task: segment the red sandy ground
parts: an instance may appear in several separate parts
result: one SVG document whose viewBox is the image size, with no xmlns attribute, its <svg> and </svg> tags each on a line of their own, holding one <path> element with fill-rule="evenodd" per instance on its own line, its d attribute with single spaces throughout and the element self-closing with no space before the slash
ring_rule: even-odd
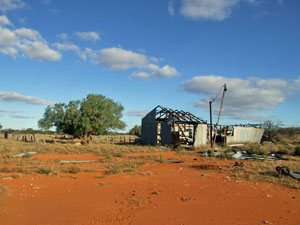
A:
<svg viewBox="0 0 300 225">
<path fill-rule="evenodd" d="M 192 168 L 191 165 L 212 164 L 211 161 L 195 161 L 187 163 L 147 163 L 139 169 L 138 173 L 110 175 L 102 178 L 97 173 L 81 173 L 74 175 L 67 174 L 59 175 L 25 175 L 21 178 L 8 180 L 0 180 L 0 186 L 6 187 L 0 191 L 0 225 L 75 225 L 118 224 L 147 225 L 172 225 L 214 224 L 221 225 L 240 225 L 271 224 L 300 225 L 300 191 L 280 186 L 275 184 L 251 182 L 233 179 L 229 174 Z M 216 161 L 212 162 L 218 165 L 230 164 L 233 162 Z M 74 159 L 74 157 L 66 156 L 58 159 Z M 87 156 L 83 159 L 94 159 L 94 157 Z M 58 157 L 52 154 L 51 159 L 55 159 Z"/>
</svg>

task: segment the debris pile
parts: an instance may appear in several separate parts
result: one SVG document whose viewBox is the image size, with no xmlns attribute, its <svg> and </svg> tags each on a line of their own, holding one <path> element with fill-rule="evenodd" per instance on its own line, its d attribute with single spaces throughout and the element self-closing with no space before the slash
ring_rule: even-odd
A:
<svg viewBox="0 0 300 225">
<path fill-rule="evenodd" d="M 270 153 L 266 155 L 262 154 L 248 153 L 250 152 L 239 150 L 232 150 L 223 152 L 215 151 L 211 151 L 207 150 L 209 151 L 203 151 L 200 153 L 202 156 L 217 157 L 225 157 L 230 159 L 245 160 L 287 160 L 287 159 L 278 154 L 274 153 Z"/>
<path fill-rule="evenodd" d="M 278 173 L 279 177 L 288 176 L 289 176 L 295 179 L 300 180 L 300 171 L 290 171 L 290 169 L 286 166 L 278 166 L 277 165 L 276 170 Z"/>
</svg>

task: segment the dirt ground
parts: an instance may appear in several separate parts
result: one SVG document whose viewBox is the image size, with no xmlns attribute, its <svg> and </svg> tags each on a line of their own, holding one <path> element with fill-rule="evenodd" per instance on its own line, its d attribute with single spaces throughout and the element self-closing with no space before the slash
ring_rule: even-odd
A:
<svg viewBox="0 0 300 225">
<path fill-rule="evenodd" d="M 227 160 L 213 160 L 192 154 L 182 155 L 171 152 L 146 154 L 129 153 L 108 159 L 111 163 L 121 163 L 125 160 L 142 160 L 146 161 L 133 171 L 119 173 L 115 170 L 111 173 L 106 173 L 105 161 L 102 157 L 91 154 L 38 154 L 28 158 L 16 159 L 8 166 L 13 167 L 19 165 L 26 168 L 31 163 L 55 166 L 56 170 L 60 167 L 77 166 L 81 169 L 73 173 L 63 172 L 50 174 L 24 173 L 17 176 L 15 171 L 7 174 L 0 179 L 0 225 L 75 225 L 118 224 L 146 225 L 175 224 L 173 225 L 211 224 L 236 225 L 273 224 L 296 225 L 300 224 L 300 190 L 289 188 L 278 184 L 250 181 L 237 178 L 221 168 L 231 167 L 235 161 Z M 60 165 L 58 160 L 97 160 L 90 163 Z"/>
</svg>

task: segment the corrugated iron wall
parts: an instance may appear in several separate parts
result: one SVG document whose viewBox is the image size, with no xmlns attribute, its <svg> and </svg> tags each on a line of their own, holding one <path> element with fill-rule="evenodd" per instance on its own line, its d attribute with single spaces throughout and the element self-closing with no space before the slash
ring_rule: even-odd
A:
<svg viewBox="0 0 300 225">
<path fill-rule="evenodd" d="M 155 109 L 150 112 L 142 119 L 141 136 L 141 140 L 142 144 L 149 145 L 156 145 L 157 143 L 157 126 L 155 118 L 156 114 L 156 110 Z"/>
<path fill-rule="evenodd" d="M 195 134 L 194 147 L 198 147 L 201 146 L 206 145 L 208 141 L 207 134 L 208 127 L 207 124 L 198 124 L 196 130 Z"/>
<path fill-rule="evenodd" d="M 240 127 L 236 126 L 238 127 L 234 127 L 233 136 L 228 136 L 226 137 L 227 141 L 226 142 L 227 144 L 240 143 L 260 143 L 264 130 L 263 128 L 247 127 Z"/>
</svg>

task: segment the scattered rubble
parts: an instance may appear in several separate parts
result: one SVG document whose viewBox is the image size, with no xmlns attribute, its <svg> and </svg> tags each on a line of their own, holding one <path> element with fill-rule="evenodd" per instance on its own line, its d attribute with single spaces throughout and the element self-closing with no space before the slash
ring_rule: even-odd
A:
<svg viewBox="0 0 300 225">
<path fill-rule="evenodd" d="M 289 176 L 295 179 L 300 180 L 300 171 L 290 171 L 290 169 L 286 166 L 277 166 L 276 169 L 277 173 L 278 171 L 279 177 L 285 176 Z"/>
<path fill-rule="evenodd" d="M 230 156 L 234 159 L 249 160 L 257 159 L 258 160 L 266 160 L 264 159 L 273 160 L 286 160 L 286 159 L 279 155 L 274 153 L 269 153 L 268 155 L 256 154 L 252 153 L 248 153 L 245 151 L 237 151 L 236 153 L 232 152 L 227 152 L 226 155 L 232 155 Z M 233 155 L 231 154 L 234 153 Z"/>
<path fill-rule="evenodd" d="M 246 151 L 239 151 L 241 150 L 236 151 L 232 150 L 233 151 L 226 151 L 223 153 L 222 153 L 218 151 L 213 151 L 207 150 L 209 151 L 202 151 L 200 154 L 203 156 L 216 157 L 220 157 L 225 156 L 223 157 L 230 158 L 240 160 L 263 160 L 267 159 L 268 160 L 287 160 L 287 159 L 278 154 L 274 153 L 270 153 L 267 155 L 251 153 L 249 153 Z"/>
</svg>

